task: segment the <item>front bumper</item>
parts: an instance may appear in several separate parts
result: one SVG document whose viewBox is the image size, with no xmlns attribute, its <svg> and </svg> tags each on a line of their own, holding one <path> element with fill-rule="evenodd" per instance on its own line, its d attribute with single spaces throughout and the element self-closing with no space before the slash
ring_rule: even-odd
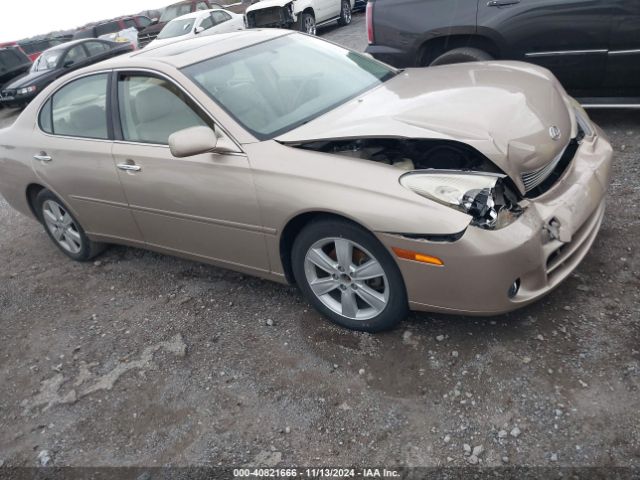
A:
<svg viewBox="0 0 640 480">
<path fill-rule="evenodd" d="M 610 179 L 613 148 L 599 128 L 594 137 L 583 140 L 571 164 L 557 184 L 542 196 L 528 202 L 525 212 L 516 222 L 501 230 L 491 231 L 470 226 L 461 238 L 454 242 L 434 242 L 411 239 L 395 234 L 377 233 L 378 237 L 389 250 L 396 247 L 438 257 L 444 262 L 444 267 L 439 267 L 402 259 L 397 260 L 406 285 L 411 309 L 477 315 L 501 314 L 524 306 L 544 296 L 561 283 L 579 264 L 588 252 L 596 237 L 604 217 L 606 192 Z M 562 240 L 550 240 L 546 227 L 554 219 L 559 222 Z M 521 284 L 518 293 L 510 299 L 509 290 L 516 280 Z"/>
<path fill-rule="evenodd" d="M 267 7 L 269 8 L 256 9 L 246 13 L 245 18 L 247 28 L 290 28 L 295 21 L 293 14 L 288 8 L 280 7 Z"/>
<path fill-rule="evenodd" d="M 5 95 L 3 91 L 3 93 L 0 97 L 0 105 L 9 108 L 21 108 L 27 105 L 36 95 L 36 93 L 30 93 L 22 95 L 15 94 L 9 95 Z"/>
</svg>

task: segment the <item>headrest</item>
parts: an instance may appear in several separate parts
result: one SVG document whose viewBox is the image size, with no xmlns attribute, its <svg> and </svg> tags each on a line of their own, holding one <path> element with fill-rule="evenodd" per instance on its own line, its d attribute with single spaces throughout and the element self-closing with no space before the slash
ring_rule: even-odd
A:
<svg viewBox="0 0 640 480">
<path fill-rule="evenodd" d="M 159 86 L 151 86 L 137 93 L 135 100 L 135 105 L 139 123 L 145 123 L 153 121 L 171 114 L 176 105 L 177 98 L 171 91 Z"/>
</svg>

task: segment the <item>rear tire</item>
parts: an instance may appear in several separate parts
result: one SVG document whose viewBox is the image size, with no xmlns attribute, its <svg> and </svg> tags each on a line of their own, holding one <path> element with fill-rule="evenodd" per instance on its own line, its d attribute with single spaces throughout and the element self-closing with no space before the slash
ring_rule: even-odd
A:
<svg viewBox="0 0 640 480">
<path fill-rule="evenodd" d="M 493 57 L 488 53 L 477 48 L 467 47 L 463 47 L 450 50 L 439 56 L 428 65 L 435 66 L 471 62 L 488 61 L 493 60 Z"/>
<path fill-rule="evenodd" d="M 345 26 L 350 24 L 352 20 L 351 4 L 349 0 L 342 0 L 341 14 L 338 23 L 341 26 Z"/>
<path fill-rule="evenodd" d="M 305 33 L 316 36 L 316 23 L 314 15 L 307 13 L 302 13 L 299 17 L 297 24 L 298 30 Z"/>
<path fill-rule="evenodd" d="M 76 261 L 88 261 L 103 252 L 107 248 L 105 244 L 91 241 L 86 235 L 84 229 L 60 199 L 49 190 L 44 189 L 36 195 L 34 208 L 49 237 L 62 252 L 70 258 Z"/>
<path fill-rule="evenodd" d="M 369 232 L 346 220 L 327 218 L 314 221 L 304 228 L 295 239 L 292 250 L 292 267 L 295 280 L 305 297 L 319 312 L 338 325 L 354 330 L 370 332 L 378 332 L 391 329 L 407 317 L 409 311 L 406 291 L 403 278 L 398 266 L 386 248 Z"/>
</svg>

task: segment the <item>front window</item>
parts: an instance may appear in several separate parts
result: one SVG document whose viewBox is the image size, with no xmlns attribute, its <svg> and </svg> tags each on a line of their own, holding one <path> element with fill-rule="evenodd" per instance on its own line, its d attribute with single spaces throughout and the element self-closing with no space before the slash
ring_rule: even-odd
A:
<svg viewBox="0 0 640 480">
<path fill-rule="evenodd" d="M 209 120 L 186 96 L 183 92 L 170 82 L 153 76 L 133 74 L 122 74 L 118 80 L 118 100 L 123 139 L 127 141 L 167 145 L 169 136 L 177 131 L 196 126 L 208 126 L 213 127 Z"/>
<path fill-rule="evenodd" d="M 293 34 L 255 45 L 183 68 L 184 73 L 194 81 L 214 100 L 248 130 L 260 139 L 272 138 L 303 124 L 335 108 L 362 93 L 376 87 L 396 74 L 395 70 L 370 58 L 315 38 Z"/>
<path fill-rule="evenodd" d="M 195 20 L 194 18 L 188 18 L 190 19 L 176 20 L 172 21 L 166 25 L 160 33 L 157 38 L 162 39 L 172 38 L 184 35 L 190 33 L 193 27 Z"/>
<path fill-rule="evenodd" d="M 191 4 L 179 4 L 177 5 L 172 5 L 166 8 L 161 16 L 159 20 L 160 23 L 165 23 L 170 21 L 178 17 L 191 13 Z"/>
<path fill-rule="evenodd" d="M 59 60 L 63 50 L 55 49 L 43 53 L 39 56 L 33 65 L 31 69 L 32 72 L 41 71 L 51 70 L 56 68 Z"/>
</svg>

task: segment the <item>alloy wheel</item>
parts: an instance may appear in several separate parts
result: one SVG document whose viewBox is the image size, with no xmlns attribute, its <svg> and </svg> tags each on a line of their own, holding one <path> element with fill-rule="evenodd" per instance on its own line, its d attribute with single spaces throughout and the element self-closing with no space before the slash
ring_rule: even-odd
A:
<svg viewBox="0 0 640 480">
<path fill-rule="evenodd" d="M 43 204 L 43 217 L 47 228 L 56 242 L 65 250 L 73 254 L 78 254 L 83 248 L 82 239 L 78 228 L 70 214 L 64 207 L 54 200 L 46 200 Z"/>
<path fill-rule="evenodd" d="M 344 23 L 346 24 L 350 24 L 352 19 L 352 15 L 350 3 L 349 1 L 344 1 L 343 3 L 344 19 Z"/>
<path fill-rule="evenodd" d="M 310 35 L 316 35 L 316 27 L 315 20 L 312 16 L 308 15 L 305 19 L 304 22 L 304 28 L 306 33 Z"/>
<path fill-rule="evenodd" d="M 352 320 L 368 320 L 377 316 L 384 311 L 389 301 L 389 286 L 387 277 L 381 264 L 372 254 L 356 242 L 343 238 L 324 238 L 314 243 L 306 253 L 304 264 L 305 276 L 311 291 L 325 306 L 334 312 Z"/>
</svg>

